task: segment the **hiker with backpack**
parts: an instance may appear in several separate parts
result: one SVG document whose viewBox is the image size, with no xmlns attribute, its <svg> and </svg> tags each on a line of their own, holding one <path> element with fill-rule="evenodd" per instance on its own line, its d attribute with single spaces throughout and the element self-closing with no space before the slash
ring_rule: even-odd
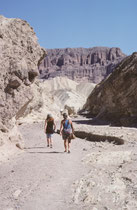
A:
<svg viewBox="0 0 137 210">
<path fill-rule="evenodd" d="M 65 151 L 63 152 L 67 152 L 70 153 L 70 145 L 71 141 L 70 137 L 72 133 L 73 135 L 74 131 L 74 130 L 72 122 L 69 118 L 68 120 L 68 116 L 65 112 L 63 115 L 63 119 L 64 118 L 61 122 L 60 129 L 60 136 L 61 134 L 64 141 L 64 145 Z"/>
<path fill-rule="evenodd" d="M 46 119 L 45 122 L 45 132 L 47 136 L 47 147 L 53 148 L 52 147 L 52 136 L 55 131 L 56 127 L 54 120 L 54 119 L 51 114 L 48 114 Z"/>
</svg>

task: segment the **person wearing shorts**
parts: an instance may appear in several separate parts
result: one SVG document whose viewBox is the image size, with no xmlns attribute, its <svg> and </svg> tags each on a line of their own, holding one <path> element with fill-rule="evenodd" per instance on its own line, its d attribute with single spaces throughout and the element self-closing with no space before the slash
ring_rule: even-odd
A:
<svg viewBox="0 0 137 210">
<path fill-rule="evenodd" d="M 74 130 L 72 122 L 69 118 L 68 120 L 68 116 L 65 112 L 63 115 L 63 119 L 64 118 L 61 122 L 60 129 L 60 136 L 61 134 L 64 141 L 64 145 L 65 151 L 63 152 L 67 152 L 70 153 L 70 144 L 71 142 L 70 137 L 71 133 L 74 133 Z"/>
<path fill-rule="evenodd" d="M 54 118 L 50 115 L 52 114 L 48 114 L 47 117 L 47 119 L 45 121 L 45 131 L 47 138 L 47 147 L 51 146 L 49 147 L 52 148 L 52 144 L 53 146 L 52 141 L 52 136 L 56 128 L 56 126 L 54 122 Z"/>
</svg>

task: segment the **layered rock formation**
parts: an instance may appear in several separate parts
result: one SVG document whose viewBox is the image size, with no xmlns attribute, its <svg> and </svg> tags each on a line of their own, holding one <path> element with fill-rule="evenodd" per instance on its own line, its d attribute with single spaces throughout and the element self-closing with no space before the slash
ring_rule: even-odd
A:
<svg viewBox="0 0 137 210">
<path fill-rule="evenodd" d="M 19 123 L 24 122 L 30 122 L 34 121 L 43 120 L 44 121 L 48 113 L 51 113 L 54 117 L 56 119 L 60 118 L 61 110 L 67 109 L 65 111 L 69 110 L 68 111 L 69 114 L 76 114 L 78 110 L 82 108 L 85 103 L 87 98 L 94 88 L 96 84 L 90 83 L 78 83 L 69 79 L 66 77 L 58 77 L 48 80 L 42 81 L 37 80 L 32 86 L 33 93 L 34 97 L 31 102 L 30 102 L 26 111 L 25 112 L 25 117 L 18 119 Z"/>
<path fill-rule="evenodd" d="M 123 54 L 119 48 L 96 47 L 95 47 L 93 48 L 73 48 L 57 49 L 47 50 L 47 55 L 44 59 L 39 67 L 40 74 L 40 78 L 45 79 L 52 78 L 58 76 L 66 76 L 71 79 L 79 82 L 80 81 L 87 81 L 95 83 L 99 83 L 103 79 L 110 73 L 111 73 L 116 66 L 125 56 L 125 54 Z"/>
<path fill-rule="evenodd" d="M 32 28 L 27 22 L 19 19 L 10 19 L 0 16 L 0 132 L 6 132 L 13 127 L 14 123 L 11 119 L 16 118 L 22 115 L 28 104 L 32 100 L 33 96 L 30 87 L 38 73 L 38 67 L 39 63 L 45 56 L 45 51 L 38 45 L 37 38 Z M 0 145 L 3 141 L 1 138 Z"/>
<path fill-rule="evenodd" d="M 132 55 L 124 59 L 112 74 L 111 74 L 103 81 L 98 85 L 96 87 L 88 98 L 86 103 L 83 109 L 88 111 L 93 115 L 100 119 L 107 120 L 113 122 L 118 125 L 131 126 L 136 126 L 137 124 L 137 93 L 136 95 L 137 89 L 137 53 L 133 53 Z"/>
</svg>

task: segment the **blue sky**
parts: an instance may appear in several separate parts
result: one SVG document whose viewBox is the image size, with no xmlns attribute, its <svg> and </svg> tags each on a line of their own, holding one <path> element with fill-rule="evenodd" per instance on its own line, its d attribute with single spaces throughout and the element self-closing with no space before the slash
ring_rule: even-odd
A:
<svg viewBox="0 0 137 210">
<path fill-rule="evenodd" d="M 115 47 L 119 47 L 124 53 L 128 55 L 136 51 L 137 51 L 137 0 L 21 0 L 0 0 L 0 14 L 10 18 L 20 18 L 26 20 L 34 29 L 38 38 L 38 40 L 41 46 L 48 49 L 54 48 L 79 47 L 86 47 L 86 48 L 98 46 Z"/>
</svg>

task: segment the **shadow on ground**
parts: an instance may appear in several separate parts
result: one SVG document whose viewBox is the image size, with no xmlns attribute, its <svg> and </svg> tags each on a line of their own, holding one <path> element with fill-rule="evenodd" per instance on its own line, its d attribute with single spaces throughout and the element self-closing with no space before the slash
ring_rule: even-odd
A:
<svg viewBox="0 0 137 210">
<path fill-rule="evenodd" d="M 80 138 L 85 139 L 88 141 L 97 142 L 106 142 L 104 141 L 115 144 L 116 145 L 122 145 L 124 144 L 124 140 L 120 138 L 113 136 L 101 135 L 93 134 L 89 132 L 81 131 L 75 131 L 75 133 L 76 137 Z"/>
<path fill-rule="evenodd" d="M 85 119 L 77 120 L 73 120 L 75 123 L 80 124 L 97 125 L 106 125 L 118 127 L 124 126 L 123 127 L 137 128 L 137 118 L 134 116 L 130 117 L 130 119 L 127 117 L 117 118 L 110 116 L 105 119 L 103 116 L 104 119 L 102 119 L 102 118 L 98 116 L 94 116 L 88 113 L 89 114 L 84 114 L 80 113 L 81 119 L 82 117 Z"/>
<path fill-rule="evenodd" d="M 81 124 L 94 125 L 110 125 L 110 123 L 109 122 L 101 121 L 98 120 L 94 118 L 89 118 L 91 119 L 85 119 L 77 120 L 73 120 L 74 123 Z"/>
<path fill-rule="evenodd" d="M 48 152 L 40 151 L 36 152 L 38 151 L 33 151 L 31 152 L 26 150 L 27 153 L 32 154 L 38 153 L 41 154 L 60 154 L 58 153 L 63 154 L 65 153 L 63 152 L 54 151 Z"/>
<path fill-rule="evenodd" d="M 25 149 L 39 149 L 44 148 L 46 147 L 25 147 Z"/>
</svg>

